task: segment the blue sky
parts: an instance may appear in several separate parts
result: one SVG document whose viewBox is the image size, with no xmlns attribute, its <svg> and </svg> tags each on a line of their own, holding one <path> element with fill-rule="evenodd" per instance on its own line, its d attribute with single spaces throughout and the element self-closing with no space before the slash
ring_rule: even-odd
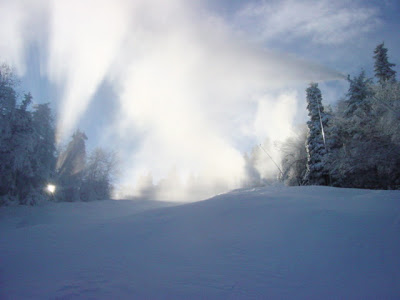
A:
<svg viewBox="0 0 400 300">
<path fill-rule="evenodd" d="M 124 163 L 123 182 L 126 186 L 135 185 L 144 174 L 151 173 L 156 182 L 176 172 L 183 181 L 193 175 L 202 187 L 220 185 L 228 188 L 237 187 L 243 176 L 243 152 L 266 140 L 282 140 L 291 135 L 297 126 L 306 120 L 305 101 L 305 89 L 310 81 L 319 81 L 325 103 L 332 104 L 346 92 L 347 84 L 338 73 L 356 75 L 363 67 L 369 76 L 373 76 L 373 51 L 376 45 L 384 41 L 389 50 L 390 61 L 396 64 L 396 72 L 400 72 L 400 42 L 398 38 L 400 7 L 399 1 L 318 1 L 312 0 L 256 1 L 222 0 L 184 1 L 180 0 L 50 1 L 0 0 L 0 7 L 5 16 L 0 31 L 0 57 L 12 65 L 22 80 L 20 89 L 32 92 L 35 102 L 51 102 L 56 114 L 58 133 L 65 141 L 76 127 L 87 132 L 89 149 L 97 145 L 118 150 Z M 278 160 L 280 152 L 271 148 L 271 152 Z"/>
</svg>

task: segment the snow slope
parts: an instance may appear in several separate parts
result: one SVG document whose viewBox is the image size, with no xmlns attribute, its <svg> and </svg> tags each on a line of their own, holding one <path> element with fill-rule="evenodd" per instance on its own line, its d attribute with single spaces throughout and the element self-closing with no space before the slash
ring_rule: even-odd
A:
<svg viewBox="0 0 400 300">
<path fill-rule="evenodd" d="M 87 203 L 58 203 L 35 207 L 9 207 L 0 209 L 0 299 L 240 299 L 400 299 L 400 191 L 376 191 L 319 187 L 271 187 L 250 190 L 239 190 L 197 203 L 173 205 L 161 202 L 143 201 L 106 201 Z"/>
</svg>

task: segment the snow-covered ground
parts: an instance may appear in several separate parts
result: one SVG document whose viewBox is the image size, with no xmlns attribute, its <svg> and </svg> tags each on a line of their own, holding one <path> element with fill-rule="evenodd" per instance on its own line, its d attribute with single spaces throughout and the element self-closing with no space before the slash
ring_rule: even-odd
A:
<svg viewBox="0 0 400 300">
<path fill-rule="evenodd" d="M 104 201 L 88 203 L 63 203 L 49 204 L 38 207 L 0 207 L 0 299 L 250 299 L 400 299 L 400 191 L 376 191 L 319 187 L 270 187 L 250 190 L 239 190 L 204 201 L 187 204 L 175 204 L 147 201 Z"/>
</svg>

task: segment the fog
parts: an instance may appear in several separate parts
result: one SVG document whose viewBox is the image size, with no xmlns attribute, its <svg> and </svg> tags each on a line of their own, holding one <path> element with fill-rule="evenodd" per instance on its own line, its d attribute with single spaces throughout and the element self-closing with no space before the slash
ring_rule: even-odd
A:
<svg viewBox="0 0 400 300">
<path fill-rule="evenodd" d="M 306 87 L 309 82 L 342 79 L 342 74 L 313 62 L 306 61 L 284 53 L 277 53 L 256 42 L 250 42 L 236 32 L 225 19 L 210 11 L 201 2 L 174 0 L 170 1 L 150 0 L 90 0 L 84 1 L 72 0 L 46 1 L 0 1 L 2 10 L 8 12 L 5 22 L 9 31 L 0 33 L 12 42 L 7 44 L 2 40 L 0 47 L 6 58 L 22 75 L 28 67 L 25 57 L 30 44 L 34 43 L 42 49 L 40 71 L 57 89 L 60 96 L 58 100 L 57 137 L 60 142 L 69 138 L 81 118 L 90 113 L 87 109 L 99 87 L 105 82 L 111 85 L 117 96 L 111 100 L 116 108 L 116 116 L 107 128 L 109 141 L 121 155 L 122 175 L 117 185 L 116 197 L 125 197 L 130 195 L 168 200 L 190 200 L 199 199 L 242 186 L 248 180 L 243 151 L 251 148 L 250 143 L 283 140 L 292 134 L 293 121 L 298 113 L 298 101 L 304 101 L 304 95 L 299 95 L 291 86 L 302 84 Z M 276 167 L 266 162 L 259 168 L 261 177 L 276 177 Z M 271 147 L 271 153 L 278 161 L 279 153 Z"/>
</svg>

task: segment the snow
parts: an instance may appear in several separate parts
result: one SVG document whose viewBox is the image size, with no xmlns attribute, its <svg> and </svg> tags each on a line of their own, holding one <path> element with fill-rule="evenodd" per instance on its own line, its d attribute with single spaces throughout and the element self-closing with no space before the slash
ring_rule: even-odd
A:
<svg viewBox="0 0 400 300">
<path fill-rule="evenodd" d="M 238 190 L 203 201 L 187 204 L 135 200 L 115 201 L 110 200 L 86 203 L 54 203 L 36 207 L 0 207 L 0 299 L 256 299 L 400 299 L 400 192 L 329 188 L 325 187 L 275 187 Z"/>
</svg>

